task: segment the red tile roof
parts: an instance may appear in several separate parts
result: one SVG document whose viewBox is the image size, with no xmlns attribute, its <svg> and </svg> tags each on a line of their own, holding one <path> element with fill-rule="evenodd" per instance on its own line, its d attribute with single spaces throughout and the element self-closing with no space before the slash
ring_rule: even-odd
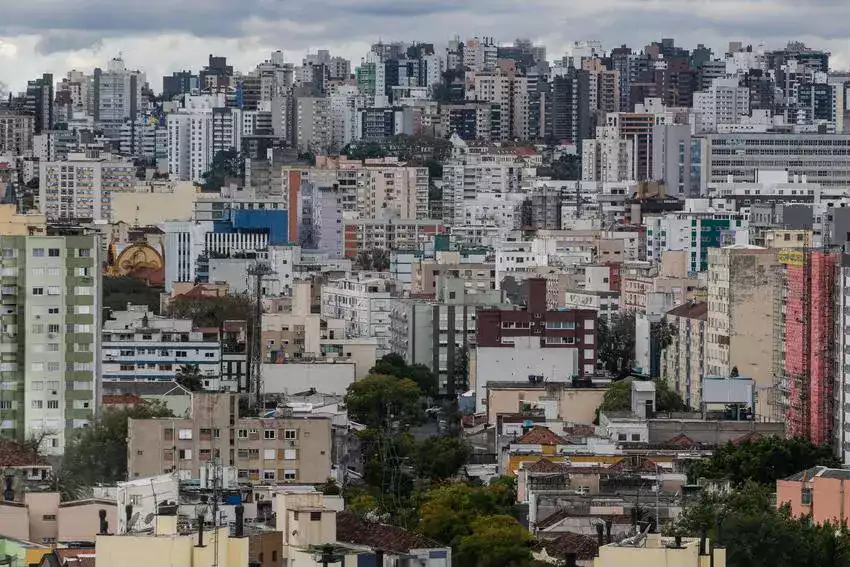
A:
<svg viewBox="0 0 850 567">
<path fill-rule="evenodd" d="M 411 549 L 442 548 L 440 544 L 422 535 L 401 528 L 367 520 L 350 511 L 337 512 L 337 538 L 339 542 L 365 546 L 393 553 L 407 553 Z"/>
<path fill-rule="evenodd" d="M 551 445 L 564 444 L 566 441 L 546 427 L 540 426 L 535 426 L 517 441 L 518 444 L 530 444 Z"/>
<path fill-rule="evenodd" d="M 572 553 L 576 555 L 576 559 L 580 561 L 593 560 L 598 551 L 598 545 L 597 538 L 580 534 L 569 532 L 565 532 L 564 534 L 553 540 L 540 543 L 540 548 L 545 549 L 548 555 L 565 560 L 567 554 Z"/>
<path fill-rule="evenodd" d="M 738 445 L 749 442 L 757 441 L 763 438 L 763 436 L 756 432 L 750 432 L 730 442 L 734 445 Z"/>
<path fill-rule="evenodd" d="M 697 445 L 697 443 L 685 434 L 680 434 L 673 437 L 666 442 L 667 445 L 678 447 L 693 447 Z"/>
<path fill-rule="evenodd" d="M 568 472 L 570 467 L 561 463 L 556 463 L 545 458 L 544 458 L 522 468 L 530 473 L 561 473 Z"/>
<path fill-rule="evenodd" d="M 7 467 L 49 466 L 49 464 L 35 451 L 15 441 L 9 440 L 0 440 L 0 465 Z"/>
<path fill-rule="evenodd" d="M 135 404 L 145 403 L 145 400 L 136 394 L 110 394 L 102 396 L 102 404 L 105 405 L 137 405 Z"/>
</svg>

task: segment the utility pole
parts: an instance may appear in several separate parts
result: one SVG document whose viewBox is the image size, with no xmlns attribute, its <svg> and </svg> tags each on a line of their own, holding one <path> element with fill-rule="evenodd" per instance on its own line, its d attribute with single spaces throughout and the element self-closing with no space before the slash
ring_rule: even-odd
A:
<svg viewBox="0 0 850 567">
<path fill-rule="evenodd" d="M 251 328 L 252 334 L 249 351 L 250 357 L 248 384 L 249 396 L 249 406 L 256 409 L 261 407 L 263 390 L 262 379 L 262 316 L 263 312 L 262 301 L 262 285 L 265 278 L 275 273 L 267 263 L 259 261 L 248 269 L 248 276 L 254 278 L 254 320 Z"/>
</svg>

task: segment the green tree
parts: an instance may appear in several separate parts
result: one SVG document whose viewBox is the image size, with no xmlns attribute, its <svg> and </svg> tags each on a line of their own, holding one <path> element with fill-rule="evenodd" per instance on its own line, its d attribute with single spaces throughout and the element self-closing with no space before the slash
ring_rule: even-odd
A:
<svg viewBox="0 0 850 567">
<path fill-rule="evenodd" d="M 513 501 L 509 507 L 504 503 L 505 491 L 505 484 L 500 484 L 495 487 L 479 487 L 464 483 L 456 483 L 434 487 L 425 494 L 420 510 L 420 522 L 418 528 L 421 533 L 444 544 L 457 549 L 464 537 L 472 534 L 472 525 L 475 520 L 483 516 L 510 515 L 513 511 Z"/>
<path fill-rule="evenodd" d="M 697 501 L 687 506 L 671 531 L 678 535 L 699 537 L 704 529 L 712 540 L 726 548 L 728 567 L 794 567 L 847 566 L 850 562 L 850 537 L 845 526 L 814 525 L 808 517 L 793 518 L 787 505 L 775 507 L 772 486 L 748 482 L 728 493 L 702 493 Z"/>
<path fill-rule="evenodd" d="M 598 319 L 597 341 L 598 349 L 598 359 L 609 372 L 626 375 L 631 371 L 635 356 L 635 313 L 631 309 L 613 314 L 610 322 L 603 318 Z"/>
<path fill-rule="evenodd" d="M 164 291 L 160 288 L 148 287 L 143 280 L 129 276 L 102 276 L 103 295 L 103 306 L 108 309 L 104 311 L 104 316 L 108 311 L 124 311 L 129 303 L 136 305 L 145 305 L 154 313 L 158 313 L 160 306 L 160 294 Z"/>
<path fill-rule="evenodd" d="M 421 443 L 417 449 L 417 470 L 420 476 L 433 480 L 444 480 L 457 474 L 459 470 L 466 462 L 471 451 L 469 444 L 465 441 L 456 437 L 430 437 Z"/>
<path fill-rule="evenodd" d="M 668 382 L 662 379 L 655 379 L 656 391 L 656 410 L 662 412 L 679 412 L 687 409 L 684 401 L 678 393 L 671 389 Z"/>
<path fill-rule="evenodd" d="M 248 294 L 242 294 L 198 299 L 192 298 L 177 298 L 171 302 L 168 308 L 168 315 L 174 318 L 191 319 L 197 327 L 207 327 L 220 328 L 225 321 L 232 320 L 247 320 L 249 330 L 255 317 L 255 306 Z"/>
<path fill-rule="evenodd" d="M 144 403 L 117 409 L 109 408 L 103 411 L 100 419 L 86 428 L 77 429 L 68 441 L 61 465 L 61 469 L 66 483 L 73 486 L 92 486 L 99 483 L 110 484 L 127 480 L 127 440 L 129 419 L 147 419 L 159 417 L 169 417 L 173 415 L 169 409 L 158 403 Z"/>
<path fill-rule="evenodd" d="M 423 394 L 429 397 L 433 397 L 437 395 L 437 380 L 435 375 L 427 366 L 420 364 L 407 365 L 403 358 L 399 355 L 395 353 L 390 353 L 378 360 L 370 371 L 371 374 L 380 374 L 392 376 L 399 378 L 409 378 L 419 387 Z"/>
<path fill-rule="evenodd" d="M 573 181 L 581 179 L 581 157 L 576 155 L 565 154 L 552 162 L 549 166 L 538 168 L 538 175 L 550 177 L 554 180 L 569 180 Z"/>
<path fill-rule="evenodd" d="M 473 520 L 470 526 L 471 533 L 461 538 L 458 547 L 458 564 L 473 567 L 526 567 L 531 561 L 531 535 L 514 517 L 506 515 L 484 516 Z"/>
<path fill-rule="evenodd" d="M 818 446 L 805 439 L 799 438 L 788 439 L 772 436 L 740 443 L 736 445 L 731 443 L 719 448 L 707 459 L 691 462 L 687 470 L 689 480 L 694 483 L 700 477 L 730 481 L 736 487 L 750 481 L 773 487 L 777 480 L 817 465 L 838 467 L 842 464 L 834 457 L 831 446 L 826 445 Z"/>
<path fill-rule="evenodd" d="M 621 380 L 610 384 L 603 397 L 603 401 L 599 408 L 599 411 L 607 412 L 620 411 L 628 411 L 631 407 L 631 382 L 628 380 Z"/>
<path fill-rule="evenodd" d="M 410 379 L 400 379 L 396 377 L 378 374 L 369 374 L 364 378 L 349 385 L 344 401 L 350 418 L 372 429 L 387 430 L 398 428 L 405 429 L 410 425 L 421 422 L 423 414 L 421 402 L 422 393 L 418 386 Z"/>
<path fill-rule="evenodd" d="M 188 390 L 194 392 L 198 392 L 204 389 L 202 376 L 198 364 L 189 364 L 185 365 L 182 365 L 175 376 L 175 381 Z"/>
<path fill-rule="evenodd" d="M 241 179 L 244 174 L 244 158 L 237 150 L 233 149 L 218 151 L 213 157 L 208 170 L 202 176 L 201 188 L 205 191 L 219 191 L 227 182 L 231 178 Z"/>
</svg>

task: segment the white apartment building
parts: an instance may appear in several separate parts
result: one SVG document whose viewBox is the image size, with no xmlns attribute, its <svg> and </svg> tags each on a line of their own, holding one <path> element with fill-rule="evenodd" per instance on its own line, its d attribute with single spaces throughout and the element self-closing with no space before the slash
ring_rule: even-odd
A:
<svg viewBox="0 0 850 567">
<path fill-rule="evenodd" d="M 619 128 L 612 126 L 601 126 L 596 128 L 596 139 L 584 140 L 582 147 L 582 181 L 616 182 L 632 180 L 634 167 L 634 145 L 628 140 L 620 136 Z"/>
<path fill-rule="evenodd" d="M 321 315 L 325 317 L 345 320 L 346 338 L 376 338 L 378 342 L 376 356 L 379 358 L 390 352 L 390 306 L 392 297 L 389 280 L 362 275 L 358 278 L 351 277 L 334 281 L 322 286 L 321 295 Z"/>
<path fill-rule="evenodd" d="M 163 226 L 165 234 L 165 291 L 171 292 L 174 282 L 193 282 L 198 278 L 197 259 L 206 251 L 206 234 L 213 232 L 213 223 L 209 221 L 202 222 L 188 221 L 166 221 Z"/>
<path fill-rule="evenodd" d="M 172 180 L 200 182 L 217 152 L 240 148 L 242 131 L 242 119 L 240 109 L 225 108 L 225 97 L 222 93 L 213 95 L 185 95 L 184 106 L 167 117 L 168 170 Z"/>
<path fill-rule="evenodd" d="M 85 152 L 69 153 L 67 161 L 41 162 L 39 169 L 39 210 L 50 220 L 86 219 L 111 221 L 111 194 L 117 191 L 132 191 L 136 184 L 136 171 L 132 162 L 95 150 L 89 150 Z"/>
<path fill-rule="evenodd" d="M 104 381 L 173 381 L 184 366 L 197 366 L 206 387 L 216 386 L 221 369 L 221 348 L 218 329 L 195 329 L 191 320 L 173 319 L 158 316 L 149 311 L 147 306 L 128 305 L 126 311 L 111 312 L 111 319 L 104 322 L 102 333 L 102 377 Z"/>
<path fill-rule="evenodd" d="M 329 97 L 330 107 L 330 144 L 333 149 L 340 150 L 353 141 L 360 140 L 361 134 L 357 129 L 357 122 L 358 110 L 365 107 L 365 100 L 355 85 L 338 85 L 332 90 Z"/>
<path fill-rule="evenodd" d="M 521 207 L 527 195 L 520 193 L 479 194 L 470 200 L 464 200 L 458 212 L 462 219 L 461 223 L 452 227 L 452 237 L 456 245 L 477 246 L 493 246 L 497 243 L 506 240 L 510 231 L 520 228 L 522 218 Z"/>
<path fill-rule="evenodd" d="M 385 158 L 386 166 L 377 164 L 373 165 L 371 160 L 367 160 L 367 166 L 358 177 L 358 213 L 360 218 L 392 218 L 425 220 L 429 218 L 429 204 L 428 200 L 429 176 L 427 168 L 406 166 L 400 162 L 395 163 Z"/>
<path fill-rule="evenodd" d="M 119 57 L 109 61 L 105 72 L 99 69 L 95 70 L 93 86 L 96 92 L 95 120 L 101 127 L 108 138 L 119 139 L 122 125 L 126 120 L 135 121 L 142 106 L 142 89 L 146 82 L 144 72 L 127 70 L 123 60 Z"/>
<path fill-rule="evenodd" d="M 479 194 L 528 193 L 537 180 L 537 167 L 542 164 L 542 157 L 538 155 L 519 155 L 512 153 L 499 153 L 492 151 L 481 153 L 473 153 L 466 143 L 455 136 L 451 139 L 455 148 L 452 158 L 443 165 L 443 194 L 444 220 L 458 226 L 463 223 L 463 201 L 473 199 Z"/>
<path fill-rule="evenodd" d="M 512 275 L 535 271 L 538 267 L 544 267 L 548 265 L 548 254 L 544 242 L 536 239 L 531 241 L 518 241 L 504 242 L 497 244 L 495 252 L 496 289 L 501 289 L 501 283 L 504 277 Z"/>
<path fill-rule="evenodd" d="M 693 111 L 697 118 L 697 132 L 717 132 L 717 124 L 733 124 L 738 123 L 740 117 L 749 115 L 750 107 L 750 94 L 748 88 L 739 86 L 737 77 L 731 78 L 717 78 L 713 80 L 710 88 L 705 91 L 693 93 Z"/>
</svg>

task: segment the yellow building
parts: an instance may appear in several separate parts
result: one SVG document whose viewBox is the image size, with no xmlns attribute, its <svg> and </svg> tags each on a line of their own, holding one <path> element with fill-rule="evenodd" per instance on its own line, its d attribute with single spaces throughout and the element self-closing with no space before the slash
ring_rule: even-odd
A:
<svg viewBox="0 0 850 567">
<path fill-rule="evenodd" d="M 96 567 L 144 567 L 172 565 L 183 567 L 210 567 L 214 565 L 232 567 L 247 567 L 249 559 L 249 538 L 245 536 L 231 537 L 229 527 L 219 527 L 212 530 L 186 534 L 178 532 L 177 515 L 164 515 L 161 509 L 156 519 L 154 534 L 98 535 L 96 541 Z"/>
<path fill-rule="evenodd" d="M 125 222 L 134 227 L 149 226 L 154 226 L 170 220 L 192 220 L 197 190 L 192 182 L 166 182 L 148 181 L 136 185 L 132 190 L 120 191 L 113 191 L 111 199 L 111 222 Z"/>
<path fill-rule="evenodd" d="M 16 205 L 12 204 L 0 204 L 0 235 L 9 236 L 46 235 L 46 216 L 38 213 L 22 214 L 18 214 Z"/>
<path fill-rule="evenodd" d="M 594 567 L 726 567 L 726 550 L 722 548 L 711 548 L 709 541 L 696 538 L 683 538 L 663 537 L 658 533 L 629 538 L 618 543 L 612 543 L 599 548 L 599 555 L 594 561 Z"/>
</svg>

